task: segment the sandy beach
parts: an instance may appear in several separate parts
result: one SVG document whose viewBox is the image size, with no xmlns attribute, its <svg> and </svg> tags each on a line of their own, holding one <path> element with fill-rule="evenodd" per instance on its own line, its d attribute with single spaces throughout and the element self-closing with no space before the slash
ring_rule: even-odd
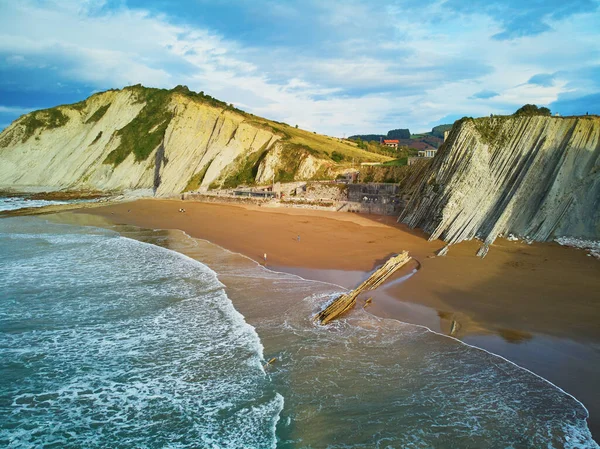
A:
<svg viewBox="0 0 600 449">
<path fill-rule="evenodd" d="M 427 241 L 426 236 L 396 223 L 395 217 L 372 216 L 298 209 L 216 204 L 170 200 L 140 200 L 83 210 L 73 215 L 89 214 L 102 217 L 115 224 L 124 224 L 153 229 L 179 229 L 193 237 L 205 239 L 264 264 L 263 255 L 267 253 L 267 266 L 275 270 L 291 272 L 307 278 L 328 281 L 352 288 L 391 255 L 407 249 L 416 261 L 374 294 L 369 311 L 378 316 L 426 326 L 436 332 L 452 335 L 468 343 L 498 354 L 546 378 L 581 400 L 590 412 L 590 429 L 597 438 L 600 428 L 600 393 L 595 382 L 600 376 L 600 328 L 597 324 L 600 317 L 600 262 L 583 251 L 564 247 L 554 243 L 532 244 L 497 240 L 484 260 L 474 256 L 479 242 L 465 242 L 452 247 L 446 257 L 435 257 L 435 252 L 445 245 L 440 241 Z M 401 278 L 419 269 L 407 279 Z"/>
</svg>

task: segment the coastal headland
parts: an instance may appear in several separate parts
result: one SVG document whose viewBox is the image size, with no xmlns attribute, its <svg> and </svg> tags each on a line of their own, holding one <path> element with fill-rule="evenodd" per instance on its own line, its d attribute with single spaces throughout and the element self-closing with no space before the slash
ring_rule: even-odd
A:
<svg viewBox="0 0 600 449">
<path fill-rule="evenodd" d="M 214 204 L 189 201 L 146 199 L 85 209 L 70 215 L 69 220 L 86 224 L 92 215 L 113 224 L 131 225 L 143 228 L 180 230 L 195 238 L 205 239 L 264 264 L 265 253 L 269 269 L 294 273 L 306 278 L 335 283 L 353 289 L 391 255 L 407 249 L 416 262 L 403 270 L 372 295 L 374 299 L 367 309 L 374 315 L 420 325 L 498 354 L 551 381 L 583 402 L 590 412 L 589 426 L 595 436 L 600 432 L 600 397 L 595 386 L 600 373 L 600 330 L 597 325 L 599 317 L 600 265 L 596 259 L 579 250 L 552 243 L 526 243 L 497 239 L 485 260 L 475 256 L 480 242 L 470 241 L 454 245 L 445 257 L 434 256 L 445 243 L 438 240 L 428 241 L 425 235 L 397 223 L 394 217 L 352 214 L 289 208 L 271 208 L 248 205 Z"/>
</svg>

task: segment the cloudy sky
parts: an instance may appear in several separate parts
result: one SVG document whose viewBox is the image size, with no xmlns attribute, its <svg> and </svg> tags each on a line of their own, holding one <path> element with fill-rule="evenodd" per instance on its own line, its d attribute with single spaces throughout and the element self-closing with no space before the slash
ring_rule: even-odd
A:
<svg viewBox="0 0 600 449">
<path fill-rule="evenodd" d="M 34 109 L 79 101 L 98 91 L 140 83 L 149 86 L 170 88 L 183 83 L 252 113 L 330 135 L 385 132 L 391 128 L 410 128 L 414 133 L 465 116 L 511 113 L 526 102 L 544 105 L 561 114 L 600 113 L 600 0 L 268 0 L 0 0 L 0 130 L 20 115 Z"/>
</svg>

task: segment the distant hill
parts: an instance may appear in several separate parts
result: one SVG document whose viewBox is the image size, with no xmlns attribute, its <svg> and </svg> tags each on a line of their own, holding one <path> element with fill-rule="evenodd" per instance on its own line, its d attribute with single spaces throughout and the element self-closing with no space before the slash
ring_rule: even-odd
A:
<svg viewBox="0 0 600 449">
<path fill-rule="evenodd" d="M 443 140 L 444 131 L 451 129 L 453 125 L 451 123 L 434 127 L 431 132 L 412 135 L 408 129 L 397 129 L 388 131 L 387 135 L 379 134 L 372 134 L 354 135 L 349 137 L 350 140 L 357 140 L 359 139 L 365 142 L 375 141 L 378 142 L 384 139 L 394 139 L 399 140 L 399 146 L 421 150 L 433 148 L 439 148 Z"/>
<path fill-rule="evenodd" d="M 443 139 L 444 136 L 444 132 L 449 130 L 452 128 L 453 124 L 445 124 L 443 125 L 439 125 L 435 127 L 433 127 L 431 132 L 429 134 L 433 135 L 431 136 L 437 137 Z"/>
<path fill-rule="evenodd" d="M 382 139 L 411 139 L 411 134 L 409 129 L 395 129 L 390 131 L 385 135 L 374 134 L 356 135 L 350 136 L 349 139 L 353 140 L 360 139 L 367 142 L 372 141 L 379 141 Z"/>
</svg>

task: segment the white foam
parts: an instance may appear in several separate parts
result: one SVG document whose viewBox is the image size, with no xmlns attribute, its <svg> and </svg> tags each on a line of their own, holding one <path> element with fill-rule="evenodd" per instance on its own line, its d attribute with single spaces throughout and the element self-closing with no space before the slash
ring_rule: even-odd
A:
<svg viewBox="0 0 600 449">
<path fill-rule="evenodd" d="M 419 328 L 443 338 L 452 340 L 464 347 L 479 351 L 505 362 L 521 371 L 542 381 L 557 391 L 572 399 L 585 413 L 586 417 L 590 416 L 589 412 L 582 402 L 572 395 L 548 380 L 537 374 L 499 355 L 478 347 L 471 345 L 451 336 L 434 331 L 426 326 L 411 324 L 389 318 L 381 318 L 371 314 L 367 311 L 361 310 L 358 314 L 363 313 L 378 321 L 394 321 L 414 329 Z M 584 420 L 581 420 L 579 426 L 564 425 L 564 431 L 569 437 L 565 442 L 565 447 L 576 448 L 597 448 L 598 446 L 591 438 Z M 338 285 L 325 282 L 305 279 L 299 276 L 275 271 L 260 264 L 242 254 L 233 252 L 222 247 L 218 247 L 225 251 L 251 261 L 262 277 L 271 279 L 273 274 L 288 279 L 292 277 L 305 282 L 330 285 L 346 292 L 346 289 Z M 349 328 L 347 324 L 352 318 L 348 317 L 326 327 L 314 325 L 312 329 L 321 332 L 330 333 L 332 329 L 348 332 Z M 318 305 L 319 309 L 323 307 L 323 298 L 326 303 L 332 300 L 336 294 L 328 294 L 324 295 L 315 295 L 307 299 Z M 253 277 L 258 276 L 256 272 L 233 274 L 227 272 L 227 276 L 244 276 Z M 402 282 L 419 270 L 414 270 L 396 282 Z M 194 239 L 188 235 L 187 237 L 192 240 L 202 240 Z M 212 245 L 219 246 L 204 240 Z"/>
<path fill-rule="evenodd" d="M 108 439 L 118 438 L 121 444 L 132 447 L 146 446 L 149 442 L 180 440 L 176 447 L 275 447 L 275 428 L 284 398 L 271 391 L 263 367 L 263 347 L 255 330 L 232 305 L 214 271 L 199 262 L 174 251 L 123 237 L 71 234 L 76 228 L 47 224 L 49 230 L 41 235 L 32 225 L 33 238 L 22 231 L 11 244 L 21 251 L 8 254 L 0 282 L 6 291 L 13 291 L 17 301 L 2 308 L 2 322 L 21 331 L 0 334 L 2 359 L 24 364 L 38 374 L 21 379 L 20 384 L 0 384 L 0 389 L 9 388 L 12 398 L 11 419 L 33 423 L 30 429 L 0 426 L 0 439 L 26 448 L 53 443 L 62 447 L 107 447 Z M 50 242 L 51 248 L 38 247 L 33 253 L 25 253 L 30 242 L 41 239 Z M 111 423 L 106 435 L 93 430 L 99 423 Z M 30 259 L 18 259 L 17 254 L 26 255 Z"/>
<path fill-rule="evenodd" d="M 588 252 L 588 254 L 600 260 L 600 241 L 587 240 L 571 237 L 560 237 L 554 240 L 561 245 L 566 246 L 582 249 Z"/>
<path fill-rule="evenodd" d="M 385 339 L 380 343 L 387 347 L 391 347 L 389 343 L 403 344 L 403 342 L 407 344 L 412 340 L 419 339 L 420 331 L 424 334 L 435 334 L 460 343 L 457 347 L 464 347 L 473 348 L 483 352 L 494 358 L 502 359 L 507 362 L 512 366 L 516 367 L 518 371 L 529 374 L 534 374 L 534 377 L 543 381 L 553 386 L 557 391 L 570 397 L 580 404 L 575 398 L 541 377 L 497 355 L 476 347 L 466 344 L 463 342 L 443 334 L 439 334 L 424 326 L 411 325 L 395 320 L 379 318 L 371 315 L 367 312 L 357 311 L 359 312 L 354 314 L 330 327 L 319 327 L 304 329 L 298 328 L 297 323 L 291 323 L 286 320 L 281 325 L 281 329 L 286 328 L 289 332 L 298 333 L 299 340 L 304 342 L 304 337 L 313 338 L 315 331 L 319 332 L 320 341 L 324 346 L 329 339 L 336 340 L 335 334 L 343 333 L 344 339 L 355 338 L 361 341 L 370 341 L 374 336 Z M 585 422 L 579 420 L 576 425 L 568 424 L 564 423 L 564 432 L 568 437 L 568 441 L 564 441 L 567 447 L 598 447 L 589 438 L 589 432 L 585 426 Z M 252 261 L 253 267 L 260 267 L 260 271 L 256 270 L 249 270 L 243 273 L 244 276 L 251 277 L 252 276 L 270 280 L 283 278 L 289 285 L 284 288 L 294 285 L 295 282 L 303 283 L 305 280 L 299 276 L 284 274 L 280 275 Z M 484 430 L 481 425 L 477 422 L 476 417 L 482 412 L 481 408 L 485 400 L 477 401 L 477 409 L 473 403 L 473 410 L 470 414 L 468 408 L 469 404 L 465 404 L 465 417 L 472 416 L 474 420 L 463 423 L 465 427 L 464 432 L 468 434 L 481 435 Z M 211 432 L 207 432 L 203 441 L 207 447 L 217 446 L 218 437 L 215 437 Z M 413 444 L 426 444 L 427 440 L 425 433 L 415 433 L 411 436 Z M 433 397 L 443 397 L 444 390 L 433 383 L 428 386 L 430 392 L 435 394 Z M 389 328 L 390 323 L 397 323 L 402 326 L 402 333 L 393 332 L 393 327 L 389 329 L 391 332 L 385 332 L 375 331 L 378 329 Z M 322 300 L 322 296 L 315 295 L 304 299 L 307 303 L 312 305 L 319 304 Z M 271 425 L 273 438 L 276 424 L 283 406 L 282 401 Z M 374 361 L 368 361 L 367 364 L 371 364 L 365 372 L 376 373 L 378 368 Z M 372 326 L 367 322 L 377 320 L 388 324 L 387 326 Z M 320 363 L 319 360 L 312 360 L 312 357 L 307 356 L 303 358 L 303 363 Z M 490 369 L 481 373 L 491 372 L 495 372 L 495 363 L 491 361 Z M 315 285 L 332 285 L 323 282 L 307 281 Z M 131 336 L 124 336 L 123 340 L 127 342 L 131 337 L 135 343 L 135 335 Z M 217 408 L 209 411 L 208 416 L 215 416 Z M 127 397 L 133 393 L 135 395 L 137 390 L 134 389 L 124 396 Z M 335 398 L 335 401 L 348 400 L 353 398 Z M 222 284 L 217 279 L 218 285 L 218 291 L 222 290 Z M 364 328 L 359 324 L 360 320 L 364 320 L 366 325 Z M 220 407 L 228 407 L 231 403 L 221 403 Z M 444 367 L 438 364 L 431 368 L 440 369 Z M 441 357 L 444 361 L 446 356 L 452 358 L 452 354 L 448 354 Z M 238 439 L 234 442 L 239 446 L 243 446 Z M 228 272 L 226 276 L 234 276 L 237 274 Z M 483 361 L 482 368 L 486 368 L 487 361 Z M 321 406 L 313 412 L 317 416 Z M 183 276 L 187 276 L 185 269 L 180 274 Z M 188 300 L 193 302 L 200 299 L 190 298 Z M 175 346 L 185 342 L 180 339 Z M 272 448 L 275 444 L 271 438 L 270 443 Z M 434 429 L 428 429 L 430 437 Z M 151 332 L 143 332 L 144 335 L 151 335 Z M 485 392 L 480 392 L 483 398 L 485 399 Z M 511 410 L 506 410 L 502 413 L 511 413 Z M 222 445 L 221 447 L 234 447 L 236 446 Z M 188 258 L 192 262 L 197 263 L 194 259 Z M 190 328 L 193 328 L 201 323 L 199 322 Z M 251 365 L 255 367 L 255 362 L 251 361 Z M 469 379 L 465 378 L 463 382 L 469 382 Z M 380 441 L 387 441 L 384 436 Z M 306 367 L 310 372 L 310 364 Z M 390 444 L 396 440 L 390 439 Z M 585 407 L 581 405 L 583 409 L 587 413 Z M 150 397 L 150 395 L 147 391 L 145 394 Z M 207 352 L 202 354 L 207 357 Z M 339 373 L 340 377 L 345 373 Z M 287 415 L 286 420 L 291 419 Z M 263 447 L 261 446 L 249 446 L 252 447 Z M 134 344 L 132 350 L 136 349 Z M 487 383 L 490 380 L 484 379 Z M 214 276 L 214 271 L 210 271 Z M 315 383 L 319 380 L 315 378 Z M 319 385 L 314 385 L 315 389 Z M 214 387 L 210 384 L 209 388 Z M 417 402 L 413 405 L 418 406 Z M 240 336 L 242 339 L 243 333 Z M 505 381 L 510 382 L 510 379 Z M 141 403 L 140 406 L 145 405 Z"/>
</svg>

